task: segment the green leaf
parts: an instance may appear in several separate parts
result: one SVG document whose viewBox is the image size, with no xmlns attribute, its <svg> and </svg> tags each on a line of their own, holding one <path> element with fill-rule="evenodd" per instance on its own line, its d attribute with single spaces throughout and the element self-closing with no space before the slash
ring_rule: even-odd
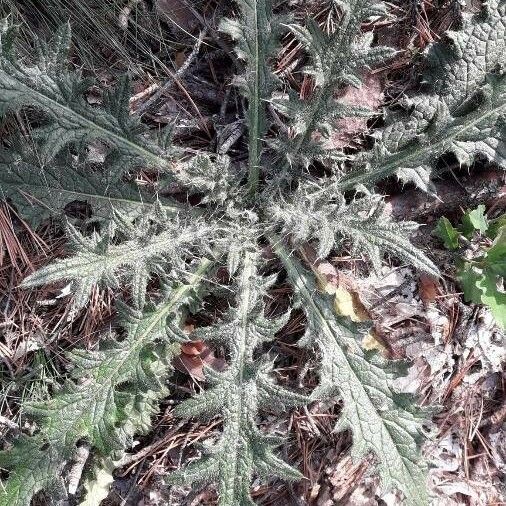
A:
<svg viewBox="0 0 506 506">
<path fill-rule="evenodd" d="M 83 95 L 90 84 L 76 73 L 70 73 L 67 69 L 67 58 L 70 41 L 70 27 L 67 23 L 59 29 L 49 44 L 37 40 L 38 59 L 34 65 L 26 65 L 19 60 L 12 45 L 12 30 L 8 20 L 2 20 L 0 28 L 1 35 L 0 54 L 0 113 L 4 114 L 8 111 L 30 106 L 44 111 L 48 120 L 46 125 L 33 130 L 32 135 L 40 141 L 40 155 L 47 164 L 67 145 L 100 140 L 109 147 L 108 164 L 110 180 L 114 181 L 129 170 L 140 166 L 163 170 L 173 175 L 171 157 L 177 150 L 169 146 L 167 138 L 151 139 L 138 118 L 129 114 L 130 83 L 127 77 L 121 79 L 116 89 L 105 94 L 103 108 L 98 108 L 88 104 Z"/>
<path fill-rule="evenodd" d="M 272 8 L 270 0 L 236 0 L 241 12 L 240 20 L 227 19 L 221 23 L 221 29 L 226 32 L 237 42 L 236 51 L 239 57 L 246 62 L 246 69 L 243 76 L 236 78 L 236 82 L 248 100 L 247 118 L 249 130 L 248 138 L 249 158 L 249 168 L 248 185 L 250 193 L 255 192 L 259 182 L 261 163 L 262 145 L 267 129 L 266 111 L 267 103 L 274 89 L 274 78 L 267 61 L 273 54 L 276 47 L 278 27 L 277 17 L 273 15 Z"/>
<path fill-rule="evenodd" d="M 255 472 L 265 478 L 277 476 L 292 480 L 302 478 L 301 474 L 274 454 L 274 449 L 281 441 L 265 434 L 258 428 L 257 419 L 259 409 L 264 406 L 287 407 L 306 403 L 308 398 L 277 385 L 271 377 L 272 361 L 254 359 L 254 353 L 261 344 L 271 340 L 287 321 L 287 316 L 272 320 L 264 316 L 264 297 L 267 289 L 274 280 L 261 278 L 257 272 L 258 257 L 256 253 L 244 252 L 242 268 L 238 282 L 238 307 L 230 311 L 226 321 L 210 328 L 202 327 L 192 337 L 216 342 L 226 346 L 230 354 L 229 364 L 226 370 L 222 372 L 206 369 L 211 388 L 185 401 L 177 407 L 176 412 L 179 416 L 211 417 L 221 413 L 223 417 L 223 432 L 218 442 L 206 448 L 206 456 L 167 477 L 170 484 L 178 484 L 218 482 L 220 506 L 254 505 L 250 493 L 250 484 Z"/>
<path fill-rule="evenodd" d="M 481 298 L 482 294 L 482 290 L 478 286 L 478 282 L 483 276 L 482 272 L 477 272 L 472 263 L 464 262 L 457 272 L 457 278 L 464 292 L 464 297 L 467 302 L 472 302 L 476 304 L 481 304 L 482 302 Z"/>
<path fill-rule="evenodd" d="M 94 220 L 107 220 L 111 218 L 114 210 L 131 219 L 153 211 L 156 200 L 134 184 L 125 182 L 120 185 L 112 185 L 102 176 L 86 167 L 74 163 L 69 159 L 58 160 L 50 164 L 41 164 L 35 153 L 30 153 L 25 150 L 0 149 L 0 196 L 11 200 L 22 217 L 27 220 L 35 228 L 45 219 L 55 215 L 61 215 L 68 204 L 75 201 L 87 202 L 91 206 Z M 184 209 L 182 205 L 163 198 L 158 204 L 169 214 L 173 214 Z"/>
<path fill-rule="evenodd" d="M 489 225 L 486 214 L 484 205 L 479 205 L 476 209 L 472 210 L 468 210 L 464 215 L 462 219 L 462 232 L 465 237 L 470 238 L 475 231 L 479 231 L 482 235 L 486 233 Z"/>
<path fill-rule="evenodd" d="M 199 251 L 205 251 L 214 227 L 198 219 L 189 219 L 185 225 L 179 217 L 171 219 L 161 208 L 155 208 L 155 212 L 145 215 L 139 222 L 132 222 L 116 212 L 109 228 L 103 233 L 94 232 L 91 237 L 84 236 L 76 228 L 69 224 L 67 230 L 76 252 L 73 256 L 58 260 L 36 271 L 24 280 L 22 286 L 31 287 L 63 281 L 73 281 L 74 303 L 76 308 L 83 307 L 87 302 L 93 287 L 100 284 L 113 288 L 120 286 L 120 280 L 129 279 L 134 302 L 139 307 L 143 307 L 147 283 L 151 274 L 163 274 L 173 269 L 178 272 L 185 272 L 187 259 L 192 257 L 192 249 L 200 244 Z"/>
<path fill-rule="evenodd" d="M 485 273 L 477 282 L 477 287 L 482 290 L 481 302 L 490 308 L 492 314 L 498 325 L 504 330 L 506 330 L 506 293 L 499 291 L 497 287 L 498 277 L 490 273 Z"/>
<path fill-rule="evenodd" d="M 506 49 L 506 3 L 501 0 L 489 0 L 482 11 L 474 15 L 463 13 L 461 30 L 448 32 L 446 37 L 431 46 L 428 53 L 427 69 L 424 77 L 429 86 L 429 91 L 408 97 L 400 102 L 406 112 L 394 112 L 387 114 L 386 127 L 374 133 L 377 140 L 373 150 L 357 158 L 355 168 L 341 179 L 340 186 L 342 190 L 352 189 L 361 184 L 370 185 L 396 173 L 405 182 L 410 180 L 426 191 L 431 189 L 427 184 L 428 172 L 442 155 L 449 152 L 454 153 L 461 164 L 470 165 L 478 154 L 506 168 L 506 140 L 504 119 L 506 112 L 506 77 L 504 73 Z M 423 177 L 419 176 L 423 168 Z"/>
<path fill-rule="evenodd" d="M 487 271 L 506 278 L 506 227 L 502 227 L 499 231 L 492 245 L 487 252 L 484 261 Z"/>
<path fill-rule="evenodd" d="M 337 197 L 331 192 L 332 182 L 329 186 L 306 185 L 302 183 L 293 195 L 293 200 L 288 202 L 275 202 L 271 208 L 272 219 L 277 221 L 285 234 L 291 234 L 297 245 L 317 238 L 319 242 L 318 254 L 322 258 L 328 255 L 333 247 L 339 244 L 345 238 L 349 240 L 356 252 L 365 254 L 374 267 L 380 270 L 382 253 L 388 253 L 401 259 L 432 276 L 439 277 L 439 270 L 428 257 L 410 243 L 407 237 L 419 228 L 415 222 L 394 222 L 386 212 L 384 200 L 378 195 L 371 194 L 367 196 L 355 199 L 348 203 L 342 195 Z"/>
<path fill-rule="evenodd" d="M 420 444 L 423 439 L 423 413 L 414 406 L 408 396 L 397 394 L 392 387 L 393 377 L 384 359 L 364 351 L 360 344 L 361 332 L 351 320 L 336 315 L 329 297 L 319 292 L 312 275 L 303 269 L 299 261 L 289 253 L 279 240 L 273 239 L 271 243 L 286 269 L 308 321 L 304 345 L 317 347 L 321 355 L 320 384 L 313 394 L 314 398 L 339 394 L 344 404 L 338 429 L 351 429 L 353 436 L 351 455 L 356 458 L 364 458 L 369 451 L 373 451 L 379 460 L 378 471 L 384 488 L 396 487 L 404 493 L 406 504 L 426 506 L 430 503 L 426 488 L 427 468 L 420 451 Z"/>
<path fill-rule="evenodd" d="M 438 237 L 444 242 L 444 246 L 448 249 L 455 250 L 459 248 L 459 238 L 460 234 L 459 231 L 454 228 L 449 220 L 445 217 L 441 217 L 438 221 L 437 225 L 433 232 L 434 235 Z"/>
<path fill-rule="evenodd" d="M 180 322 L 179 312 L 182 305 L 187 303 L 190 295 L 201 282 L 202 276 L 210 266 L 210 261 L 204 261 L 187 283 L 175 289 L 166 300 L 156 307 L 144 311 L 125 309 L 123 323 L 127 336 L 120 342 L 112 338 L 103 341 L 99 350 L 75 350 L 68 356 L 74 367 L 71 379 L 67 380 L 64 388 L 47 401 L 24 404 L 25 409 L 29 415 L 37 420 L 38 430 L 33 436 L 22 435 L 16 440 L 12 449 L 0 452 L 0 466 L 9 471 L 9 477 L 0 486 L 0 506 L 29 506 L 32 497 L 41 490 L 52 490 L 54 499 L 62 480 L 60 476 L 66 463 L 71 460 L 79 440 L 86 440 L 95 451 L 104 458 L 123 451 L 131 442 L 133 434 L 146 431 L 149 427 L 151 414 L 157 409 L 157 402 L 166 392 L 163 379 L 167 374 L 176 349 L 174 344 L 167 344 L 167 336 L 170 326 Z"/>
<path fill-rule="evenodd" d="M 506 214 L 504 214 L 496 218 L 489 221 L 489 227 L 487 231 L 487 236 L 492 239 L 495 239 L 498 234 L 503 227 L 506 228 Z"/>
<path fill-rule="evenodd" d="M 395 49 L 381 46 L 372 47 L 372 33 L 363 35 L 361 31 L 362 23 L 375 16 L 384 15 L 385 7 L 384 3 L 368 0 L 343 0 L 336 3 L 342 13 L 338 26 L 333 33 L 327 34 L 320 28 L 316 22 L 309 18 L 305 27 L 294 24 L 287 25 L 289 29 L 306 50 L 310 58 L 310 63 L 303 71 L 314 78 L 316 88 L 308 99 L 302 100 L 294 95 L 289 95 L 287 99 L 275 99 L 272 104 L 289 117 L 291 130 L 295 135 L 282 135 L 271 144 L 288 163 L 288 170 L 292 173 L 300 173 L 300 166 L 307 167 L 315 160 L 321 161 L 336 157 L 313 138 L 316 131 L 326 135 L 328 121 L 349 117 L 370 116 L 371 112 L 361 107 L 342 104 L 334 98 L 335 92 L 345 86 L 350 85 L 359 88 L 361 84 L 362 73 L 383 63 L 395 54 Z M 278 175 L 280 171 L 277 165 L 273 169 Z"/>
</svg>

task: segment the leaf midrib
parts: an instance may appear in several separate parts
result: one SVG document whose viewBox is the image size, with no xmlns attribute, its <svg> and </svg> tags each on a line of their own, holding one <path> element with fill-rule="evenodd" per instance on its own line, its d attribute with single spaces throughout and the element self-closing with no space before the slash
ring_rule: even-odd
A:
<svg viewBox="0 0 506 506">
<path fill-rule="evenodd" d="M 116 145 L 126 147 L 133 151 L 138 153 L 141 157 L 147 160 L 158 161 L 162 167 L 168 166 L 169 160 L 155 153 L 146 149 L 142 146 L 133 142 L 126 138 L 96 123 L 69 107 L 55 100 L 42 92 L 27 85 L 18 78 L 10 76 L 0 69 L 1 74 L 17 81 L 19 85 L 27 90 L 27 94 L 30 94 L 41 99 L 37 104 L 44 103 L 44 101 L 49 102 L 53 108 L 63 111 L 62 115 L 66 118 L 70 116 L 76 117 L 91 131 L 95 130 L 101 132 L 101 137 L 106 143 L 109 136 L 116 140 Z"/>
<path fill-rule="evenodd" d="M 117 380 L 116 378 L 127 361 L 145 345 L 156 326 L 173 311 L 176 306 L 184 297 L 189 292 L 196 287 L 201 280 L 205 272 L 211 267 L 212 263 L 209 259 L 204 259 L 196 270 L 192 275 L 188 283 L 179 287 L 169 301 L 166 302 L 163 307 L 152 316 L 152 320 L 144 330 L 141 335 L 136 337 L 128 353 L 109 375 L 108 380 L 100 385 L 102 387 L 113 388 Z"/>
<path fill-rule="evenodd" d="M 241 277 L 241 283 L 245 288 L 242 297 L 244 304 L 240 304 L 241 316 L 241 324 L 240 341 L 238 344 L 239 353 L 231 367 L 237 368 L 237 386 L 240 393 L 234 400 L 232 408 L 237 409 L 239 414 L 239 421 L 235 431 L 234 444 L 236 452 L 233 459 L 234 473 L 234 487 L 240 487 L 236 478 L 241 475 L 238 472 L 238 461 L 237 450 L 242 424 L 242 417 L 244 413 L 244 398 L 243 394 L 244 384 L 244 375 L 247 344 L 249 315 L 250 311 L 249 304 L 251 291 L 250 284 L 254 266 L 252 259 L 250 254 L 246 253 L 244 257 L 244 265 Z M 234 490 L 225 492 L 231 497 L 236 497 L 238 491 Z"/>
<path fill-rule="evenodd" d="M 385 178 L 391 175 L 397 170 L 404 167 L 407 160 L 415 159 L 427 152 L 434 151 L 442 154 L 440 151 L 457 139 L 461 135 L 478 124 L 486 120 L 489 116 L 498 115 L 506 111 L 506 102 L 497 107 L 489 110 L 467 123 L 466 116 L 450 125 L 448 129 L 449 135 L 445 136 L 444 133 L 438 133 L 441 139 L 433 143 L 430 142 L 424 145 L 420 145 L 419 149 L 412 150 L 412 146 L 407 146 L 404 150 L 408 153 L 396 153 L 390 156 L 390 160 L 383 164 L 381 168 L 376 169 L 371 172 L 363 172 L 346 176 L 336 184 L 343 190 L 348 190 L 359 184 L 375 182 Z M 462 124 L 464 128 L 459 128 Z"/>
<path fill-rule="evenodd" d="M 321 323 L 321 327 L 325 329 L 325 331 L 335 342 L 342 356 L 348 365 L 355 381 L 360 387 L 372 413 L 373 411 L 384 427 L 389 437 L 391 445 L 396 451 L 408 475 L 413 476 L 406 464 L 403 456 L 397 451 L 397 447 L 391 435 L 389 428 L 370 399 L 368 394 L 343 350 L 338 341 L 334 336 L 332 329 L 329 325 L 324 315 L 318 306 L 314 301 L 314 299 L 304 281 L 303 277 L 299 275 L 298 269 L 290 259 L 284 247 L 282 246 L 280 241 L 277 239 L 273 241 L 271 239 L 271 244 L 281 259 L 285 267 L 291 276 L 295 277 L 295 286 L 298 286 L 302 293 L 304 298 L 311 306 Z M 415 478 L 412 483 L 416 483 Z"/>
<path fill-rule="evenodd" d="M 260 119 L 263 105 L 260 98 L 260 73 L 262 66 L 266 63 L 260 60 L 261 44 L 260 39 L 261 35 L 258 14 L 258 1 L 254 0 L 254 4 L 253 8 L 255 40 L 254 69 L 254 89 L 252 102 L 248 107 L 248 111 L 251 112 L 251 122 L 249 136 L 249 188 L 250 194 L 254 194 L 258 185 L 259 180 L 260 160 Z"/>
<path fill-rule="evenodd" d="M 129 205 L 147 207 L 152 207 L 155 205 L 151 202 L 146 202 L 132 199 L 117 197 L 113 197 L 104 195 L 85 192 L 74 190 L 70 190 L 59 187 L 52 187 L 48 185 L 39 184 L 23 183 L 23 186 L 40 188 L 41 190 L 45 190 L 50 192 L 61 193 L 73 196 L 82 198 L 91 201 L 96 200 L 110 202 L 111 204 L 115 202 Z M 170 205 L 166 204 L 162 204 L 163 209 L 175 213 L 182 210 L 182 206 L 178 207 L 175 203 Z M 12 184 L 12 186 L 16 187 L 21 194 L 34 198 L 37 198 L 28 191 L 25 191 L 19 188 L 20 185 Z"/>
</svg>

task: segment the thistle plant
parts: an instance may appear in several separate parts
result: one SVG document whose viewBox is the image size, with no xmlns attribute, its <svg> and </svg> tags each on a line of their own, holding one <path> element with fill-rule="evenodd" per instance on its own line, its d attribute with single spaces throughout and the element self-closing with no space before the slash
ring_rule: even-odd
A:
<svg viewBox="0 0 506 506">
<path fill-rule="evenodd" d="M 237 0 L 237 18 L 222 21 L 221 29 L 237 41 L 237 56 L 245 68 L 235 81 L 244 97 L 249 157 L 246 167 L 223 154 L 189 151 L 174 142 L 171 128 L 155 135 L 128 110 L 129 84 L 125 77 L 98 108 L 87 103 L 83 96 L 90 83 L 66 65 L 71 28 L 64 25 L 50 42 L 37 41 L 34 61 L 21 61 L 15 50 L 15 29 L 6 19 L 1 26 L 0 81 L 0 110 L 3 115 L 27 107 L 42 114 L 29 141 L 21 136 L 6 139 L 0 151 L 0 188 L 21 215 L 35 226 L 49 216 L 62 216 L 66 205 L 76 200 L 85 201 L 92 207 L 93 233 L 68 222 L 67 231 L 72 253 L 25 278 L 25 288 L 70 281 L 76 310 L 86 305 L 93 286 L 123 289 L 117 303 L 118 331 L 103 336 L 96 350 L 73 350 L 68 356 L 72 371 L 50 400 L 22 405 L 23 413 L 37 424 L 35 433 L 20 436 L 0 453 L 0 466 L 8 473 L 0 490 L 0 506 L 27 505 L 42 490 L 55 499 L 65 497 L 64 467 L 71 463 L 78 445 L 84 440 L 98 458 L 118 457 L 130 447 L 134 435 L 147 431 L 159 401 L 168 395 L 167 382 L 179 344 L 195 338 L 222 345 L 227 351 L 227 367 L 222 371 L 206 368 L 206 390 L 178 404 L 174 414 L 183 418 L 220 416 L 224 425 L 217 443 L 205 447 L 201 458 L 167 476 L 167 483 L 216 484 L 221 506 L 254 504 L 249 491 L 253 476 L 301 480 L 301 473 L 280 458 L 277 448 L 285 442 L 259 428 L 259 416 L 264 408 L 290 407 L 328 398 L 340 398 L 344 406 L 336 430 L 351 429 L 355 459 L 374 453 L 383 490 L 398 488 L 409 505 L 428 505 L 426 482 L 427 468 L 420 451 L 426 414 L 411 397 L 394 391 L 396 364 L 361 348 L 362 327 L 335 313 L 330 298 L 321 292 L 299 249 L 310 244 L 322 259 L 345 243 L 378 269 L 385 252 L 435 277 L 439 270 L 424 253 L 411 245 L 408 237 L 418 226 L 412 222 L 394 222 L 386 213 L 382 197 L 375 193 L 375 183 L 391 175 L 431 192 L 430 173 L 440 155 L 452 152 L 462 164 L 470 164 L 478 155 L 505 165 L 506 64 L 505 1 L 489 0 L 477 15 L 463 14 L 460 28 L 428 48 L 421 92 L 403 99 L 401 111 L 385 111 L 386 126 L 374 132 L 375 144 L 371 150 L 353 155 L 323 149 L 316 133 L 326 136 L 335 119 L 373 114 L 364 108 L 340 103 L 335 94 L 345 86 L 361 87 L 361 73 L 394 57 L 394 49 L 374 45 L 372 37 L 361 32 L 363 22 L 386 14 L 385 5 L 367 0 L 334 0 L 341 17 L 335 32 L 325 33 L 314 20 L 302 27 L 274 14 L 269 0 Z M 273 339 L 298 307 L 306 316 L 306 333 L 297 344 L 313 351 L 319 363 L 319 384 L 313 392 L 295 392 L 275 382 L 273 357 L 262 353 L 262 344 Z M 271 68 L 281 33 L 290 31 L 304 46 L 308 60 L 304 72 L 313 79 L 314 91 L 308 99 L 299 99 L 292 90 L 280 95 L 281 86 Z M 202 295 L 219 291 L 214 273 L 224 266 L 228 271 L 234 296 L 223 319 L 187 335 L 180 329 L 187 313 L 198 311 Z M 292 288 L 291 307 L 281 316 L 269 318 L 265 309 L 270 287 L 277 281 L 265 251 L 271 249 Z M 158 174 L 160 192 L 153 196 L 136 185 L 132 176 L 142 167 Z M 91 142 L 102 142 L 107 151 L 100 171 L 90 169 L 86 151 Z M 162 190 L 167 181 L 199 200 L 165 198 Z M 270 106 L 287 122 L 281 132 L 271 120 Z M 325 163 L 327 176 L 319 177 L 311 169 L 315 163 Z"/>
</svg>

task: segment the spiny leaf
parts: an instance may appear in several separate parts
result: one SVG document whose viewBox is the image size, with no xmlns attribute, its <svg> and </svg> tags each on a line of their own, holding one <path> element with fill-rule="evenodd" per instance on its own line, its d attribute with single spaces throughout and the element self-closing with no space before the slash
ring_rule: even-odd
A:
<svg viewBox="0 0 506 506">
<path fill-rule="evenodd" d="M 420 453 L 419 445 L 423 439 L 422 425 L 424 418 L 408 397 L 395 392 L 392 387 L 392 376 L 384 359 L 362 349 L 360 342 L 361 333 L 354 323 L 335 314 L 329 296 L 319 292 L 312 277 L 275 237 L 272 243 L 287 272 L 307 317 L 307 328 L 303 344 L 316 347 L 321 354 L 320 385 L 313 394 L 315 398 L 339 393 L 344 404 L 338 429 L 351 429 L 353 435 L 352 456 L 358 458 L 363 457 L 372 450 L 379 459 L 378 470 L 383 486 L 387 489 L 395 486 L 405 494 L 406 504 L 425 506 L 429 503 L 426 488 L 427 469 Z"/>
<path fill-rule="evenodd" d="M 461 164 L 470 165 L 478 154 L 506 168 L 505 120 L 506 114 L 506 77 L 504 73 L 506 64 L 506 3 L 502 0 L 489 0 L 482 12 L 472 16 L 464 13 L 462 30 L 448 32 L 446 39 L 433 45 L 428 52 L 428 68 L 424 77 L 431 89 L 427 92 L 407 98 L 401 103 L 410 114 L 394 113 L 387 116 L 387 126 L 375 134 L 377 140 L 374 149 L 369 153 L 357 159 L 357 167 L 366 166 L 363 170 L 355 170 L 341 180 L 341 189 L 349 189 L 359 184 L 372 184 L 395 173 L 405 182 L 411 181 L 424 190 L 430 192 L 429 177 L 430 170 L 441 155 L 449 152 L 454 153 Z"/>
<path fill-rule="evenodd" d="M 87 103 L 83 94 L 90 84 L 76 73 L 70 73 L 67 69 L 67 55 L 70 42 L 70 28 L 68 24 L 59 29 L 50 43 L 37 41 L 37 61 L 31 66 L 20 61 L 13 48 L 14 30 L 6 19 L 0 23 L 0 113 L 4 114 L 8 111 L 31 105 L 44 111 L 48 119 L 47 125 L 33 130 L 33 136 L 40 141 L 40 153 L 45 162 L 52 160 L 69 143 L 81 143 L 99 139 L 109 146 L 108 165 L 110 179 L 115 180 L 132 168 L 143 166 L 171 172 L 171 157 L 176 150 L 169 145 L 168 138 L 153 139 L 145 134 L 145 130 L 137 117 L 129 115 L 128 105 L 130 86 L 127 78 L 122 79 L 114 91 L 105 94 L 103 108 L 94 107 Z"/>
<path fill-rule="evenodd" d="M 32 287 L 62 281 L 72 281 L 75 289 L 75 307 L 81 307 L 85 305 L 93 287 L 101 283 L 111 287 L 118 287 L 121 279 L 126 278 L 130 280 L 133 297 L 137 307 L 143 307 L 146 288 L 150 274 L 163 275 L 173 269 L 180 273 L 186 271 L 186 260 L 192 257 L 192 248 L 200 243 L 200 252 L 205 251 L 214 228 L 197 219 L 185 224 L 177 217 L 170 219 L 159 207 L 156 212 L 143 216 L 139 222 L 133 223 L 116 212 L 107 232 L 101 234 L 96 232 L 90 237 L 83 236 L 74 226 L 68 225 L 69 236 L 77 253 L 70 257 L 56 261 L 28 276 L 23 282 L 23 287 Z"/>
<path fill-rule="evenodd" d="M 188 283 L 175 289 L 166 300 L 156 307 L 143 311 L 125 309 L 123 323 L 128 336 L 121 342 L 111 339 L 105 342 L 99 350 L 75 350 L 69 355 L 74 368 L 72 378 L 67 381 L 63 389 L 47 401 L 25 404 L 26 412 L 37 420 L 39 430 L 33 436 L 23 435 L 16 440 L 12 449 L 0 452 L 0 466 L 9 471 L 9 477 L 0 488 L 0 506 L 29 506 L 32 497 L 41 490 L 52 490 L 55 498 L 58 488 L 62 488 L 60 475 L 66 462 L 72 459 L 78 441 L 84 439 L 103 457 L 120 452 L 129 445 L 133 434 L 147 430 L 158 399 L 166 393 L 163 378 L 167 373 L 175 348 L 165 343 L 170 326 L 180 322 L 178 313 L 201 281 L 201 277 L 211 264 L 204 260 Z"/>
<path fill-rule="evenodd" d="M 412 246 L 407 237 L 419 227 L 415 222 L 395 222 L 385 213 L 385 204 L 380 197 L 373 195 L 357 198 L 348 204 L 343 197 L 338 195 L 333 202 L 325 185 L 321 187 L 302 184 L 294 196 L 293 202 L 282 202 L 271 207 L 273 217 L 282 227 L 284 232 L 292 235 L 294 240 L 298 243 L 318 238 L 319 244 L 318 252 L 321 259 L 329 254 L 331 249 L 345 238 L 350 240 L 356 251 L 365 253 L 377 270 L 381 264 L 381 252 L 388 252 L 408 262 L 423 271 L 435 276 L 439 276 L 437 267 L 423 253 Z"/>
<path fill-rule="evenodd" d="M 311 64 L 305 68 L 305 72 L 314 78 L 316 88 L 309 100 L 301 100 L 294 96 L 290 96 L 285 99 L 277 99 L 272 102 L 281 112 L 289 117 L 292 134 L 285 138 L 278 140 L 273 144 L 290 163 L 293 171 L 299 170 L 299 165 L 308 166 L 314 159 L 324 160 L 332 156 L 329 152 L 313 140 L 313 134 L 318 131 L 325 135 L 329 131 L 328 122 L 339 118 L 370 115 L 370 111 L 361 107 L 336 103 L 334 99 L 334 93 L 339 87 L 350 85 L 357 87 L 361 86 L 361 74 L 366 70 L 380 64 L 393 55 L 395 51 L 386 47 L 371 47 L 373 33 L 360 36 L 361 24 L 369 18 L 384 14 L 384 3 L 367 0 L 346 0 L 338 2 L 342 15 L 335 33 L 327 34 L 310 18 L 306 26 L 291 24 L 287 27 L 309 53 Z"/>
<path fill-rule="evenodd" d="M 111 184 L 102 176 L 68 158 L 57 159 L 54 163 L 45 165 L 31 152 L 8 149 L 0 149 L 0 193 L 1 197 L 10 199 L 22 216 L 35 228 L 45 219 L 62 213 L 67 205 L 75 201 L 81 201 L 89 203 L 95 220 L 107 220 L 111 218 L 114 210 L 132 219 L 153 210 L 156 200 L 134 184 L 125 182 L 121 185 Z M 182 205 L 162 198 L 160 204 L 167 213 L 173 214 L 184 209 Z"/>
<path fill-rule="evenodd" d="M 250 495 L 250 483 L 255 472 L 263 477 L 280 476 L 286 479 L 299 479 L 302 475 L 273 454 L 274 439 L 262 433 L 257 426 L 256 417 L 261 406 L 290 406 L 306 403 L 307 397 L 277 386 L 269 375 L 273 364 L 256 360 L 253 355 L 259 345 L 272 339 L 277 331 L 287 322 L 286 318 L 270 320 L 265 317 L 263 299 L 266 289 L 273 280 L 265 280 L 257 274 L 258 256 L 254 253 L 246 252 L 243 257 L 242 268 L 238 282 L 238 307 L 231 310 L 226 321 L 213 327 L 200 329 L 194 337 L 200 339 L 214 340 L 226 346 L 230 353 L 229 367 L 222 373 L 207 369 L 207 374 L 211 385 L 210 389 L 183 402 L 175 411 L 181 416 L 212 416 L 222 413 L 224 427 L 220 440 L 207 448 L 207 456 L 168 477 L 169 483 L 183 483 L 217 481 L 220 496 L 219 504 L 223 506 L 254 505 Z"/>
<path fill-rule="evenodd" d="M 278 27 L 277 17 L 273 15 L 272 8 L 270 0 L 236 0 L 241 12 L 241 17 L 237 20 L 227 19 L 221 23 L 221 29 L 226 32 L 237 42 L 236 51 L 239 57 L 246 62 L 246 69 L 244 75 L 235 80 L 248 100 L 247 118 L 249 130 L 249 178 L 248 182 L 250 193 L 254 193 L 258 184 L 261 165 L 262 143 L 267 129 L 266 112 L 267 101 L 270 97 L 274 87 L 274 80 L 268 64 L 268 59 L 273 53 L 276 46 Z"/>
</svg>

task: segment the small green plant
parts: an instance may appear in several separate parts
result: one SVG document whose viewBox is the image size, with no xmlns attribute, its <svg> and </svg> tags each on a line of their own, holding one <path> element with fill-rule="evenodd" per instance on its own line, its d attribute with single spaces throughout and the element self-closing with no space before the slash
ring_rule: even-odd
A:
<svg viewBox="0 0 506 506">
<path fill-rule="evenodd" d="M 433 233 L 443 240 L 445 247 L 453 251 L 467 249 L 463 255 L 458 255 L 456 260 L 457 272 L 457 278 L 462 288 L 466 301 L 488 306 L 497 323 L 502 329 L 506 329 L 506 294 L 504 285 L 506 277 L 506 214 L 490 221 L 485 215 L 485 205 L 480 205 L 476 209 L 467 211 L 463 216 L 459 226 L 455 229 L 447 218 L 441 217 Z M 479 237 L 478 248 L 466 248 L 475 235 Z"/>
<path fill-rule="evenodd" d="M 462 15 L 462 27 L 428 50 L 423 90 L 403 100 L 401 111 L 386 112 L 386 126 L 377 132 L 374 149 L 352 156 L 324 149 L 314 133 L 327 134 L 334 119 L 372 115 L 368 110 L 336 101 L 335 91 L 345 86 L 361 86 L 361 73 L 390 59 L 396 51 L 373 44 L 373 37 L 360 31 L 365 20 L 385 15 L 385 5 L 367 0 L 333 0 L 341 15 L 336 32 L 326 33 L 311 19 L 303 27 L 273 13 L 269 0 L 238 0 L 239 17 L 222 22 L 222 29 L 237 41 L 237 53 L 246 68 L 236 81 L 246 100 L 249 158 L 246 168 L 225 155 L 203 152 L 196 154 L 173 142 L 170 129 L 155 135 L 128 111 L 129 83 L 125 77 L 105 98 L 102 108 L 89 105 L 83 95 L 90 83 L 65 66 L 71 30 L 64 25 L 49 44 L 38 40 L 33 62 L 20 59 L 15 50 L 15 28 L 6 21 L 2 22 L 0 52 L 0 113 L 29 108 L 44 113 L 33 127 L 33 146 L 27 138 L 9 139 L 0 150 L 0 186 L 3 193 L 35 227 L 45 217 L 59 215 L 69 203 L 79 199 L 91 205 L 96 223 L 91 234 L 68 223 L 68 238 L 75 253 L 42 268 L 23 281 L 26 288 L 70 280 L 76 309 L 85 306 L 94 285 L 129 289 L 117 304 L 118 332 L 104 335 L 97 350 L 75 350 L 68 356 L 73 370 L 48 402 L 24 403 L 22 412 L 38 424 L 35 434 L 21 436 L 0 453 L 0 465 L 8 474 L 0 490 L 0 506 L 27 505 L 41 490 L 56 498 L 66 495 L 63 471 L 82 441 L 88 442 L 96 457 L 116 460 L 130 445 L 133 435 L 147 431 L 158 401 L 167 395 L 166 380 L 171 372 L 170 362 L 180 343 L 193 337 L 221 344 L 228 352 L 228 367 L 221 372 L 206 368 L 207 390 L 182 402 L 175 410 L 180 417 L 222 416 L 223 428 L 219 441 L 206 447 L 202 458 L 168 476 L 168 483 L 217 483 L 221 506 L 253 504 L 249 490 L 253 475 L 300 480 L 301 474 L 279 458 L 275 448 L 284 442 L 260 430 L 257 415 L 266 407 L 293 406 L 328 397 L 340 397 L 344 403 L 338 430 L 350 429 L 353 436 L 352 455 L 357 459 L 374 452 L 383 488 L 399 488 L 409 505 L 427 505 L 426 466 L 420 452 L 425 414 L 408 395 L 398 394 L 392 387 L 395 365 L 361 348 L 362 327 L 336 315 L 330 300 L 320 291 L 297 251 L 309 242 L 323 258 L 345 241 L 378 268 L 384 251 L 436 277 L 436 266 L 409 242 L 408 235 L 418 227 L 414 222 L 394 222 L 386 213 L 382 197 L 374 193 L 374 183 L 392 175 L 431 191 L 430 171 L 441 154 L 453 152 L 461 163 L 470 164 L 478 153 L 504 164 L 503 132 L 506 103 L 504 1 L 490 0 L 476 16 Z M 262 354 L 262 343 L 274 339 L 291 314 L 267 319 L 264 304 L 277 275 L 267 276 L 265 248 L 273 250 L 293 290 L 292 308 L 301 308 L 307 317 L 306 332 L 299 344 L 314 351 L 319 361 L 319 386 L 308 395 L 283 388 L 272 378 L 273 357 Z M 280 97 L 281 85 L 269 67 L 283 29 L 291 32 L 306 49 L 308 64 L 305 71 L 314 80 L 314 93 L 304 101 L 290 92 Z M 219 290 L 213 274 L 224 265 L 229 271 L 235 295 L 223 320 L 187 336 L 180 327 L 188 311 L 198 311 L 201 295 Z M 132 177 L 139 168 L 158 174 L 157 196 L 141 191 Z M 89 169 L 86 148 L 98 140 L 108 149 L 100 171 Z M 193 199 L 170 200 L 160 191 L 169 182 Z M 271 122 L 270 105 L 287 121 L 283 129 Z M 327 177 L 317 177 L 311 169 L 315 162 L 327 164 Z M 159 289 L 147 289 L 151 279 Z"/>
</svg>

